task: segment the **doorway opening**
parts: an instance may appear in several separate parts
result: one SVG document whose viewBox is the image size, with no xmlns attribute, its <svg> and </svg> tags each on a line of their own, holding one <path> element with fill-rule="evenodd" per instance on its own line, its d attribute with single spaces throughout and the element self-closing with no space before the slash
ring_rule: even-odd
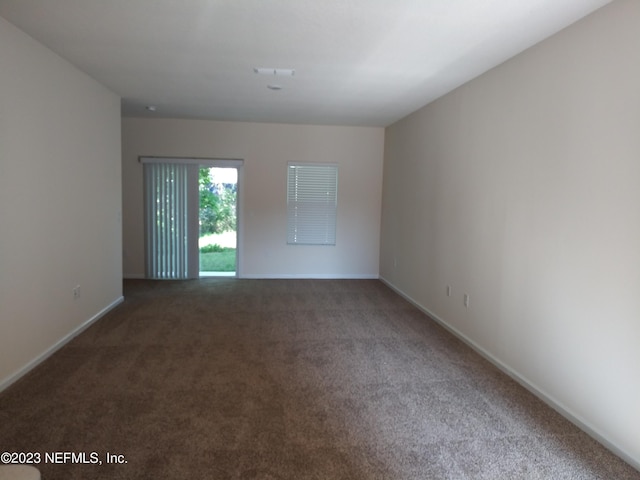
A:
<svg viewBox="0 0 640 480">
<path fill-rule="evenodd" d="M 199 252 L 199 273 L 200 277 L 223 276 L 236 276 L 237 268 L 237 247 L 238 175 L 238 167 L 219 167 L 199 166 L 199 238 L 198 242 Z"/>
</svg>

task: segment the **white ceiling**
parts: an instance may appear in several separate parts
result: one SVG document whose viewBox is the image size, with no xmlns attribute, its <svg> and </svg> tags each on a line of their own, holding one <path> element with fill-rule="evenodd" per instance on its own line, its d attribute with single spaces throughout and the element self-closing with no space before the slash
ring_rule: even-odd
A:
<svg viewBox="0 0 640 480">
<path fill-rule="evenodd" d="M 291 123 L 386 126 L 585 16 L 612 0 L 0 0 L 0 15 L 123 97 L 123 115 Z M 254 67 L 295 68 L 294 77 L 258 76 L 253 71 Z M 266 85 L 275 83 L 284 87 L 279 92 L 268 89 Z M 150 103 L 158 107 L 154 114 L 144 109 Z"/>
</svg>

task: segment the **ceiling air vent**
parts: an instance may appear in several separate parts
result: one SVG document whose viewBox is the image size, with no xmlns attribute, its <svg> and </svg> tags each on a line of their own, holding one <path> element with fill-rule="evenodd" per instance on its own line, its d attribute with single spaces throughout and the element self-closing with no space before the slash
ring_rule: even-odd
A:
<svg viewBox="0 0 640 480">
<path fill-rule="evenodd" d="M 283 76 L 295 76 L 295 70 L 293 69 L 278 68 L 264 67 L 257 67 L 253 69 L 256 74 L 260 75 Z"/>
</svg>

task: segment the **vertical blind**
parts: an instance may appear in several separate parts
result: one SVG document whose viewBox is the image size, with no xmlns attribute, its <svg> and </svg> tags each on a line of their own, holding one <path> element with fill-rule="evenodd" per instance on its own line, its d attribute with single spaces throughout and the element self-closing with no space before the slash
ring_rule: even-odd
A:
<svg viewBox="0 0 640 480">
<path fill-rule="evenodd" d="M 287 234 L 287 244 L 315 245 L 336 245 L 337 191 L 337 181 L 338 167 L 334 164 L 320 164 L 288 163 L 287 215 L 288 219 Z"/>
<path fill-rule="evenodd" d="M 187 180 L 187 165 L 183 164 L 153 163 L 144 163 L 145 184 L 146 278 L 165 279 L 181 279 L 188 278 L 188 267 Z"/>
</svg>

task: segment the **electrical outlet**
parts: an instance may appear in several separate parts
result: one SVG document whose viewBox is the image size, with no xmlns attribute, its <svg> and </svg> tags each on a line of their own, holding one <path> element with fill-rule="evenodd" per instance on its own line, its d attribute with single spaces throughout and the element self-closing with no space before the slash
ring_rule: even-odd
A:
<svg viewBox="0 0 640 480">
<path fill-rule="evenodd" d="M 73 297 L 74 299 L 78 299 L 80 296 L 80 285 L 78 285 L 73 288 Z"/>
<path fill-rule="evenodd" d="M 465 293 L 464 296 L 463 303 L 464 301 L 464 306 L 467 308 L 469 308 L 469 304 L 470 300 L 469 295 Z"/>
</svg>

